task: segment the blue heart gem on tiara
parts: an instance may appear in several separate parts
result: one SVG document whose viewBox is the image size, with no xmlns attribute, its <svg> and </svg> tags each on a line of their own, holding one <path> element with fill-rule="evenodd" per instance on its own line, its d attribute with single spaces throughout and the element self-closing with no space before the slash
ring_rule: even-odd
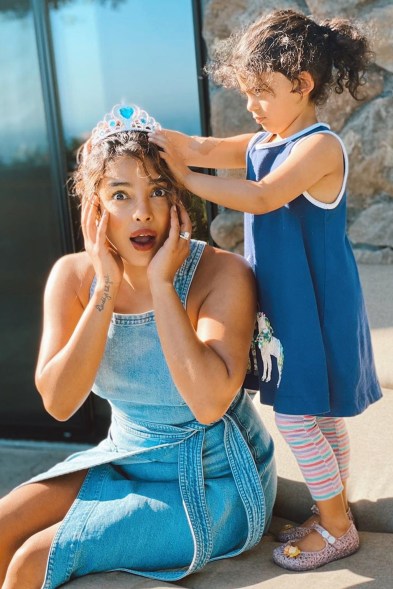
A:
<svg viewBox="0 0 393 589">
<path fill-rule="evenodd" d="M 119 109 L 120 114 L 126 119 L 130 119 L 135 111 L 134 110 L 133 108 L 129 107 L 123 107 Z"/>
<path fill-rule="evenodd" d="M 95 127 L 92 132 L 89 145 L 93 146 L 108 137 L 116 133 L 130 131 L 138 131 L 147 132 L 161 129 L 161 125 L 145 111 L 135 104 L 118 104 L 113 107 L 111 112 L 106 114 L 102 120 Z"/>
</svg>

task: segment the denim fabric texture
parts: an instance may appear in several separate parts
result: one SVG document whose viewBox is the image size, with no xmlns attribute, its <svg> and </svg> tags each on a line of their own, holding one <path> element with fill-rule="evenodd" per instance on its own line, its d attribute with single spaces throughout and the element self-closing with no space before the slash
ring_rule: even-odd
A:
<svg viewBox="0 0 393 589">
<path fill-rule="evenodd" d="M 43 589 L 54 589 L 74 578 L 95 572 L 120 570 L 166 581 L 176 580 L 200 569 L 210 561 L 237 555 L 258 543 L 270 522 L 276 491 L 276 476 L 272 441 L 246 393 L 239 392 L 225 415 L 214 424 L 204 425 L 196 420 L 174 385 L 161 349 L 153 311 L 138 315 L 113 314 L 106 347 L 93 391 L 110 402 L 113 420 L 107 438 L 96 447 L 77 453 L 28 482 L 39 481 L 83 469 L 89 469 L 78 495 L 62 523 L 51 547 Z M 190 255 L 176 274 L 175 288 L 184 306 L 194 274 L 205 247 L 205 243 L 192 240 Z"/>
</svg>

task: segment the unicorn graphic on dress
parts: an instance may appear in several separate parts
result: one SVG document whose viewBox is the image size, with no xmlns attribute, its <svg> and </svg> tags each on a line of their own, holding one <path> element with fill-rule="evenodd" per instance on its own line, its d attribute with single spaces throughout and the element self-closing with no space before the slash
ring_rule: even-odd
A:
<svg viewBox="0 0 393 589">
<path fill-rule="evenodd" d="M 280 340 L 273 336 L 273 328 L 272 328 L 269 320 L 264 313 L 258 311 L 257 316 L 258 334 L 255 341 L 261 352 L 261 356 L 263 363 L 263 372 L 261 380 L 267 382 L 271 381 L 272 361 L 272 356 L 276 357 L 277 361 L 278 371 L 279 376 L 277 384 L 277 388 L 279 387 L 281 380 L 284 358 L 284 351 Z"/>
</svg>

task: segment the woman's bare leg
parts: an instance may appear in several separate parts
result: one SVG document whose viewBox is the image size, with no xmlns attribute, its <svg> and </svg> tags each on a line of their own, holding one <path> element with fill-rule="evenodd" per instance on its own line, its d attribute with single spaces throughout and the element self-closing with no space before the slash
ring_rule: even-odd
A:
<svg viewBox="0 0 393 589">
<path fill-rule="evenodd" d="M 54 537 L 61 523 L 57 523 L 31 536 L 14 554 L 8 568 L 5 580 L 1 589 L 41 589 L 45 576 L 46 569 L 50 548 Z"/>
<path fill-rule="evenodd" d="M 76 497 L 84 480 L 87 470 L 76 472 L 39 483 L 33 483 L 16 489 L 0 500 L 0 587 L 3 587 L 4 582 L 10 562 L 19 548 L 32 536 L 62 521 Z"/>
</svg>

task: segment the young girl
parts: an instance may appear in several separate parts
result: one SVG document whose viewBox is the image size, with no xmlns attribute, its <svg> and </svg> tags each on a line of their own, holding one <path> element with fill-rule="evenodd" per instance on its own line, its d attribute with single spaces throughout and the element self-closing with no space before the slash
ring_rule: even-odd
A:
<svg viewBox="0 0 393 589">
<path fill-rule="evenodd" d="M 154 146 L 148 143 L 147 132 L 158 124 L 137 106 L 117 106 L 97 125 L 84 149 L 75 180 L 75 190 L 82 203 L 82 226 L 86 251 L 61 258 L 51 272 L 45 293 L 43 334 L 35 379 L 46 409 L 57 419 L 66 420 L 79 408 L 91 390 L 109 401 L 113 412 L 109 435 L 99 446 L 74 455 L 10 493 L 0 501 L 0 586 L 4 589 L 54 589 L 76 577 L 99 571 L 120 570 L 163 580 L 174 580 L 201 569 L 208 561 L 238 554 L 258 543 L 270 520 L 275 496 L 276 482 L 272 442 L 246 394 L 238 393 L 247 366 L 247 348 L 251 340 L 255 309 L 254 281 L 251 269 L 240 256 L 222 252 L 190 238 L 191 222 L 181 202 L 185 192 L 176 182 Z"/>
<path fill-rule="evenodd" d="M 346 88 L 355 97 L 370 55 L 366 38 L 347 21 L 336 19 L 319 24 L 297 12 L 286 10 L 272 13 L 222 43 L 211 68 L 215 79 L 227 86 L 238 88 L 247 99 L 247 109 L 263 130 L 255 135 L 243 135 L 225 139 L 188 137 L 172 131 L 155 131 L 149 139 L 165 149 L 161 155 L 179 180 L 192 192 L 208 200 L 245 213 L 245 254 L 256 274 L 260 307 L 258 336 L 261 401 L 274 406 L 277 425 L 294 453 L 315 503 L 313 516 L 301 526 L 283 530 L 278 539 L 291 543 L 274 549 L 274 562 L 288 569 L 308 570 L 351 554 L 358 549 L 359 539 L 348 506 L 346 488 L 348 476 L 349 442 L 343 417 L 359 414 L 381 397 L 373 363 L 369 331 L 356 265 L 345 231 L 348 160 L 342 141 L 317 119 L 316 106 L 325 101 L 331 88 L 340 93 Z M 246 157 L 247 179 L 241 180 L 203 175 L 190 170 L 187 166 L 230 168 L 243 167 Z"/>
</svg>

